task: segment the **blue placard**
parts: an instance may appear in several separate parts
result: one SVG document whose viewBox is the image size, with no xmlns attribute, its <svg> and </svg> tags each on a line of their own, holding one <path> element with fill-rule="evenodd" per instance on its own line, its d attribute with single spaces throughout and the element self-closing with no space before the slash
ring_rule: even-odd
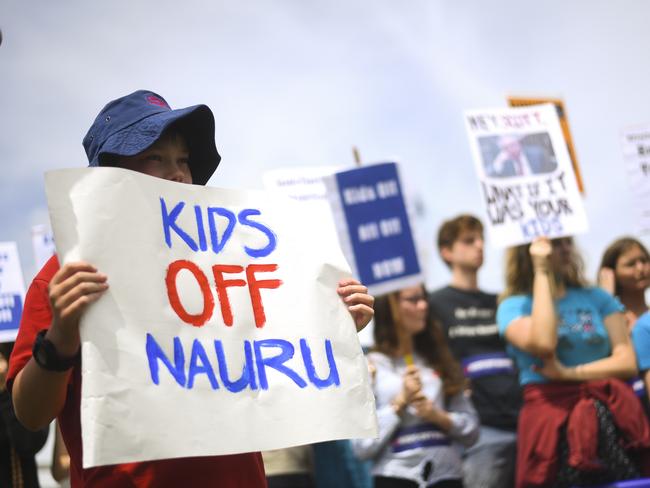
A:
<svg viewBox="0 0 650 488">
<path fill-rule="evenodd" d="M 19 328 L 23 305 L 21 296 L 16 294 L 4 293 L 0 293 L 0 331 L 12 330 L 16 330 Z"/>
<path fill-rule="evenodd" d="M 349 245 L 360 281 L 370 288 L 374 287 L 377 293 L 385 293 L 421 281 L 421 272 L 407 214 L 396 163 L 381 163 L 334 174 L 343 217 L 349 238 Z"/>
</svg>

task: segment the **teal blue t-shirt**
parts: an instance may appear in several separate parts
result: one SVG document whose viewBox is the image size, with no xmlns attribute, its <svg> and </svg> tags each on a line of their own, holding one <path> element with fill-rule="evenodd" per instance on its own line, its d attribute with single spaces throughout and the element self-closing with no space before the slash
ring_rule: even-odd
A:
<svg viewBox="0 0 650 488">
<path fill-rule="evenodd" d="M 646 312 L 637 320 L 632 331 L 632 338 L 636 354 L 638 367 L 641 372 L 650 369 L 650 312 Z"/>
<path fill-rule="evenodd" d="M 621 312 L 625 309 L 616 298 L 600 288 L 589 287 L 587 288 L 569 288 L 563 297 L 555 301 L 556 311 L 559 317 L 557 355 L 560 362 L 567 366 L 575 366 L 607 357 L 611 354 L 611 346 L 608 334 L 603 322 L 604 317 L 616 312 Z M 499 332 L 503 337 L 507 328 L 514 319 L 524 316 L 530 316 L 532 312 L 532 295 L 516 295 L 507 298 L 498 306 L 497 317 Z M 532 364 L 542 365 L 541 360 L 509 344 L 507 350 L 518 366 L 520 384 L 537 383 L 544 383 L 550 381 L 532 369 Z"/>
</svg>

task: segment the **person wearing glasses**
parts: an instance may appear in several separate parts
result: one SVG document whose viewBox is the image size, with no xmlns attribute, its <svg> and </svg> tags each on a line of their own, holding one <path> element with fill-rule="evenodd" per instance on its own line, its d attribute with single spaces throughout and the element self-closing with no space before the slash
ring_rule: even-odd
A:
<svg viewBox="0 0 650 488">
<path fill-rule="evenodd" d="M 359 458 L 373 461 L 372 471 L 375 488 L 414 488 L 421 487 L 454 488 L 463 487 L 461 459 L 456 443 L 466 446 L 472 445 L 478 438 L 478 416 L 465 391 L 465 381 L 459 366 L 452 356 L 441 328 L 428 313 L 427 296 L 423 286 L 418 285 L 376 298 L 375 305 L 374 346 L 367 358 L 374 368 L 373 383 L 379 426 L 379 438 L 353 440 L 353 449 Z"/>
</svg>

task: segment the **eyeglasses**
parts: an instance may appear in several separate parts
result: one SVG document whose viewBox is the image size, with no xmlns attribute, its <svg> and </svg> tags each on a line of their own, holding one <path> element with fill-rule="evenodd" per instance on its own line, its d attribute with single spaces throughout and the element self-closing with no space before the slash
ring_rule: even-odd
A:
<svg viewBox="0 0 650 488">
<path fill-rule="evenodd" d="M 400 297 L 400 300 L 403 300 L 408 302 L 413 305 L 417 305 L 418 303 L 422 301 L 426 302 L 428 297 L 424 296 L 413 296 L 411 297 Z"/>
</svg>

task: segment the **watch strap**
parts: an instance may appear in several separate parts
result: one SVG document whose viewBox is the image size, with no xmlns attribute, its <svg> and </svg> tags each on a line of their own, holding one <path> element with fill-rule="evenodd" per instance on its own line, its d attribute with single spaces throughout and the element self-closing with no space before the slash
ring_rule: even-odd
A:
<svg viewBox="0 0 650 488">
<path fill-rule="evenodd" d="M 79 357 L 79 353 L 69 358 L 62 358 L 59 354 L 54 343 L 45 337 L 48 329 L 43 329 L 37 333 L 32 351 L 32 355 L 37 364 L 42 368 L 49 371 L 63 372 L 68 370 L 75 365 Z"/>
</svg>

